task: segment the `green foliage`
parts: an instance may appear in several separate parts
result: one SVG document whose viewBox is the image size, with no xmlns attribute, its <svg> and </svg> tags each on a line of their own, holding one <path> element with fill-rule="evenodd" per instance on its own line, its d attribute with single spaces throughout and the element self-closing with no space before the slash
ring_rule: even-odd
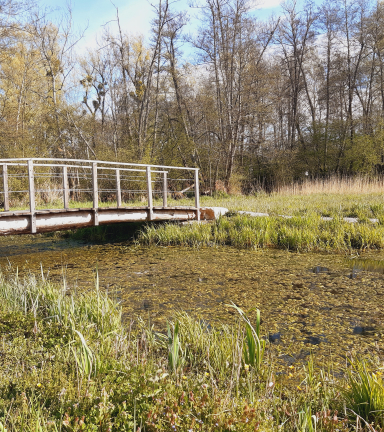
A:
<svg viewBox="0 0 384 432">
<path fill-rule="evenodd" d="M 376 138 L 369 135 L 361 135 L 355 137 L 352 145 L 350 145 L 345 153 L 344 165 L 351 173 L 372 173 L 374 166 L 380 162 L 381 153 L 383 149 L 381 143 Z"/>
<path fill-rule="evenodd" d="M 270 363 L 270 356 L 265 355 L 267 348 L 260 332 L 260 313 L 256 311 L 255 326 L 241 309 L 232 304 L 238 315 L 238 321 L 233 325 L 208 326 L 206 322 L 183 312 L 174 313 L 174 323 L 169 323 L 167 336 L 156 331 L 142 320 L 137 325 L 126 328 L 121 324 L 119 305 L 107 310 L 116 317 L 107 322 L 101 311 L 108 304 L 97 288 L 86 296 L 69 297 L 71 308 L 62 307 L 59 317 L 51 315 L 64 288 L 31 278 L 22 280 L 16 276 L 8 281 L 2 278 L 0 297 L 0 422 L 7 432 L 95 431 L 108 432 L 131 431 L 139 427 L 148 431 L 194 430 L 215 431 L 250 431 L 258 428 L 267 431 L 348 431 L 355 420 L 353 412 L 365 419 L 381 426 L 382 381 L 377 372 L 374 376 L 367 368 L 356 363 L 346 383 L 342 380 L 334 385 L 336 378 L 323 370 L 317 371 L 311 358 L 302 371 L 298 368 L 293 374 L 296 384 L 287 383 L 287 373 L 275 374 L 277 364 Z M 351 417 L 351 423 L 335 412 L 342 412 L 344 404 Z"/>
<path fill-rule="evenodd" d="M 75 330 L 75 333 L 79 336 L 81 344 L 78 350 L 72 347 L 72 351 L 75 358 L 77 367 L 82 378 L 87 378 L 85 379 L 90 380 L 91 376 L 96 376 L 97 372 L 97 363 L 96 358 L 94 354 L 87 344 L 83 335 L 79 331 Z"/>
<path fill-rule="evenodd" d="M 299 251 L 325 250 L 346 251 L 353 249 L 380 249 L 384 247 L 384 225 L 369 222 L 365 223 L 351 223 L 336 217 L 332 220 L 323 220 L 317 215 L 313 214 L 308 216 L 286 218 L 278 217 L 253 217 L 242 215 L 231 217 L 222 217 L 210 224 L 196 224 L 184 226 L 173 224 L 168 224 L 157 226 L 148 226 L 137 236 L 137 242 L 144 244 L 196 246 L 230 245 L 240 248 L 258 248 L 271 247 Z"/>
<path fill-rule="evenodd" d="M 228 370 L 241 359 L 241 350 L 239 350 L 239 341 L 241 341 L 241 335 L 236 328 L 228 325 L 222 324 L 209 329 L 204 321 L 196 319 L 184 312 L 176 312 L 175 317 L 179 323 L 181 343 L 185 350 L 184 357 L 186 364 L 192 368 L 208 368 L 218 377 L 222 380 L 226 380 L 228 376 Z"/>
<path fill-rule="evenodd" d="M 346 401 L 349 415 L 353 418 L 359 417 L 363 419 L 363 422 L 370 423 L 372 422 L 382 428 L 384 427 L 384 383 L 380 372 L 374 373 L 370 365 L 364 360 L 354 360 L 351 365 L 351 369 L 348 370 L 347 389 L 343 389 L 343 393 Z"/>
<path fill-rule="evenodd" d="M 264 339 L 263 341 L 260 336 L 260 312 L 257 308 L 256 311 L 257 315 L 256 320 L 256 329 L 252 326 L 249 319 L 242 309 L 233 303 L 230 305 L 228 305 L 236 310 L 239 314 L 242 320 L 246 326 L 246 330 L 245 343 L 243 347 L 243 355 L 244 363 L 253 367 L 257 370 L 260 370 L 263 360 L 266 343 Z"/>
<path fill-rule="evenodd" d="M 168 366 L 171 371 L 176 373 L 179 368 L 183 363 L 182 358 L 183 351 L 182 350 L 179 338 L 179 324 L 177 321 L 173 329 L 173 334 L 170 328 L 169 323 L 167 323 L 168 339 Z"/>
<path fill-rule="evenodd" d="M 83 330 L 91 323 L 93 323 L 93 331 L 99 335 L 105 335 L 122 328 L 121 319 L 121 310 L 115 302 L 105 294 L 97 289 L 93 293 L 85 292 L 78 294 L 76 301 L 68 293 L 65 281 L 61 288 L 45 279 L 38 283 L 34 275 L 21 281 L 17 273 L 15 276 L 6 280 L 0 273 L 0 297 L 6 300 L 7 308 L 10 312 L 20 312 L 38 314 L 43 317 L 51 318 L 66 328 Z"/>
<path fill-rule="evenodd" d="M 317 428 L 316 429 L 317 423 L 317 419 L 315 415 L 312 415 L 311 408 L 311 407 L 306 406 L 303 410 L 298 413 L 298 431 L 301 432 L 316 432 Z"/>
</svg>

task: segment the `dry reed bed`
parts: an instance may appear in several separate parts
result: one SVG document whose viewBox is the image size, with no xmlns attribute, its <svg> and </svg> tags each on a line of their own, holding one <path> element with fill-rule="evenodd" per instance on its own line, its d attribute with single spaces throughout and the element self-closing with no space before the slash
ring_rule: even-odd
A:
<svg viewBox="0 0 384 432">
<path fill-rule="evenodd" d="M 302 182 L 279 187 L 276 192 L 281 195 L 301 195 L 324 194 L 384 194 L 384 178 L 374 178 L 366 176 L 342 177 L 334 176 L 326 179 L 308 179 Z"/>
</svg>

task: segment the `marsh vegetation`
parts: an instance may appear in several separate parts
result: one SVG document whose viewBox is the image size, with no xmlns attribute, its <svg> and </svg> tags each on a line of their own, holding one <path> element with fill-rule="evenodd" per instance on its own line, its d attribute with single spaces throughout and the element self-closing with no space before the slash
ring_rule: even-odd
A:
<svg viewBox="0 0 384 432">
<path fill-rule="evenodd" d="M 118 14 L 100 38 L 100 45 L 82 56 L 74 54 L 77 39 L 71 23 L 71 12 L 54 24 L 50 15 L 26 1 L 8 0 L 0 2 L 0 41 L 1 45 L 0 98 L 2 116 L 0 146 L 2 157 L 64 157 L 199 167 L 203 206 L 226 206 L 232 213 L 210 225 L 150 225 L 133 234 L 135 241 L 108 244 L 109 227 L 75 233 L 68 241 L 58 236 L 1 240 L 0 318 L 0 432 L 155 431 L 383 431 L 384 391 L 382 378 L 384 202 L 383 190 L 384 36 L 384 7 L 382 3 L 335 1 L 301 7 L 298 2 L 283 3 L 281 20 L 257 21 L 254 6 L 244 0 L 204 0 L 197 20 L 199 29 L 188 41 L 194 60 L 187 64 L 180 49 L 188 19 L 167 0 L 155 4 L 150 38 L 126 34 Z M 41 180 L 46 194 L 37 196 L 38 209 L 53 205 L 62 208 L 62 195 L 53 186 L 62 182 L 54 170 Z M 14 209 L 26 208 L 20 190 L 22 169 L 12 167 L 10 181 Z M 72 196 L 71 207 L 92 207 L 89 194 Z M 268 213 L 269 217 L 254 218 L 235 214 L 238 210 Z M 82 189 L 78 170 L 71 179 L 71 189 Z M 115 206 L 113 192 L 103 199 L 102 206 Z M 128 205 L 142 205 L 140 190 Z M 171 197 L 168 205 L 191 204 Z M 343 221 L 344 216 L 358 218 L 354 224 Z"/>
<path fill-rule="evenodd" d="M 4 431 L 109 431 L 154 430 L 207 431 L 294 430 L 307 431 L 380 430 L 383 426 L 384 392 L 381 363 L 376 350 L 372 349 L 369 358 L 362 360 L 350 358 L 344 375 L 336 374 L 330 364 L 328 369 L 318 369 L 312 356 L 303 364 L 278 367 L 269 349 L 270 343 L 265 340 L 258 311 L 250 311 L 248 316 L 234 304 L 229 304 L 236 316 L 234 324 L 211 326 L 182 312 L 174 314 L 168 322 L 168 333 L 156 331 L 150 323 L 142 320 L 123 323 L 121 307 L 97 287 L 91 292 L 71 296 L 65 287 L 31 277 L 22 279 L 17 274 L 0 282 L 2 344 L 1 348 L 0 423 Z"/>
<path fill-rule="evenodd" d="M 365 194 L 351 189 L 348 194 L 323 192 L 308 196 L 291 190 L 277 194 L 232 197 L 224 194 L 202 198 L 202 205 L 226 206 L 232 213 L 211 224 L 140 226 L 132 234 L 135 241 L 117 241 L 125 227 L 91 229 L 73 234 L 2 239 L 0 246 L 1 352 L 0 423 L 8 431 L 142 431 L 232 431 L 337 431 L 381 431 L 384 427 L 384 398 L 382 345 L 383 329 L 383 215 L 382 194 L 377 189 Z M 236 214 L 237 210 L 264 212 L 272 216 L 255 218 Z M 344 222 L 343 217 L 358 217 L 357 223 Z M 109 236 L 114 229 L 115 241 L 108 244 Z"/>
<path fill-rule="evenodd" d="M 384 246 L 384 233 L 383 226 L 384 216 L 383 189 L 380 181 L 366 182 L 361 179 L 346 181 L 333 180 L 328 182 L 309 181 L 303 184 L 286 187 L 282 191 L 269 194 L 259 193 L 252 195 L 230 195 L 223 193 L 218 193 L 211 197 L 201 197 L 201 206 L 212 206 L 225 207 L 230 210 L 229 217 L 222 218 L 209 225 L 190 225 L 184 226 L 172 225 L 148 226 L 136 237 L 140 243 L 147 244 L 174 245 L 230 245 L 242 248 L 263 248 L 268 247 L 304 251 L 327 251 L 344 252 L 353 250 L 380 249 Z M 270 216 L 253 217 L 237 214 L 238 211 L 245 211 L 263 213 Z M 356 218 L 356 223 L 347 222 L 343 218 Z"/>
</svg>

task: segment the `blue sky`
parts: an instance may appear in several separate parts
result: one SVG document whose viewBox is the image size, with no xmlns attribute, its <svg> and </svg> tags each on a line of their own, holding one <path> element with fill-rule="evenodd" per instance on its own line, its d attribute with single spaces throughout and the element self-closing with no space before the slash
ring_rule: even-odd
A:
<svg viewBox="0 0 384 432">
<path fill-rule="evenodd" d="M 115 19 L 116 13 L 115 5 L 119 10 L 120 21 L 124 32 L 135 34 L 148 34 L 150 27 L 150 22 L 153 17 L 153 11 L 151 3 L 157 3 L 157 0 L 113 0 L 113 4 L 110 0 L 72 0 L 71 4 L 74 28 L 78 30 L 87 28 L 84 39 L 79 43 L 79 50 L 96 47 L 97 36 L 101 34 L 104 24 Z M 278 14 L 280 0 L 257 0 L 258 10 L 256 13 L 262 18 L 266 18 L 273 13 Z M 39 6 L 57 10 L 52 16 L 54 21 L 55 14 L 60 14 L 60 10 L 66 9 L 67 0 L 38 0 Z M 188 0 L 180 0 L 174 3 L 174 8 L 187 10 L 192 19 L 190 25 L 193 29 L 194 25 L 193 16 L 197 13 L 196 9 L 189 8 L 188 4 Z"/>
</svg>

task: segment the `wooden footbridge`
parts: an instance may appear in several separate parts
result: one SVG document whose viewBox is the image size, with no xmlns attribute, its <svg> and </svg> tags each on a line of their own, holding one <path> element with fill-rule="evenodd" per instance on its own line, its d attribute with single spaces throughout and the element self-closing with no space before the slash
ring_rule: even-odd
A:
<svg viewBox="0 0 384 432">
<path fill-rule="evenodd" d="M 0 196 L 4 211 L 0 212 L 0 235 L 37 233 L 124 222 L 151 221 L 177 221 L 200 220 L 199 187 L 199 170 L 195 168 L 97 161 L 89 160 L 38 158 L 29 159 L 0 159 L 2 169 L 3 189 Z M 181 197 L 186 190 L 193 191 L 190 206 L 168 206 L 168 196 Z"/>
</svg>

